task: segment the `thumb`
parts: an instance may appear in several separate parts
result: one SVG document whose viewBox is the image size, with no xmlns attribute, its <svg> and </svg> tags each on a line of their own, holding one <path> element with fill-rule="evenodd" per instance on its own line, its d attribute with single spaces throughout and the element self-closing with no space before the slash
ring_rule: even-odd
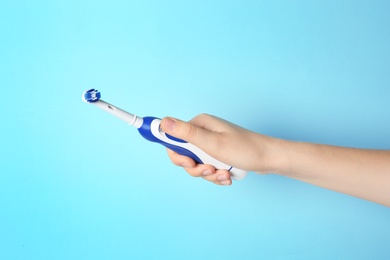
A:
<svg viewBox="0 0 390 260">
<path fill-rule="evenodd" d="M 169 117 L 166 117 L 162 119 L 161 126 L 162 130 L 166 133 L 175 137 L 182 139 L 186 141 L 191 142 L 197 137 L 198 133 L 198 127 L 195 126 L 191 124 L 178 119 Z"/>
<path fill-rule="evenodd" d="M 175 137 L 183 140 L 193 144 L 201 148 L 202 147 L 207 146 L 208 142 L 212 140 L 212 132 L 202 128 L 190 123 L 174 118 L 168 117 L 162 118 L 161 126 L 162 130 L 166 133 Z"/>
</svg>

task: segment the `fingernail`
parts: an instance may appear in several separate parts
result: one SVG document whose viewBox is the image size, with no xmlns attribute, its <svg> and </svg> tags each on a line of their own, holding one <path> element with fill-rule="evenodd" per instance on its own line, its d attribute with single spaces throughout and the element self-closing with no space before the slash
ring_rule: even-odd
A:
<svg viewBox="0 0 390 260">
<path fill-rule="evenodd" d="M 212 174 L 213 173 L 209 170 L 205 170 L 202 174 L 203 176 L 207 176 Z"/>
<path fill-rule="evenodd" d="M 230 181 L 226 180 L 225 181 L 221 181 L 220 184 L 222 185 L 226 185 L 224 186 L 230 185 Z"/>
<path fill-rule="evenodd" d="M 171 131 L 175 130 L 176 126 L 176 121 L 171 118 L 168 117 L 164 119 L 163 130 L 167 131 Z"/>
<path fill-rule="evenodd" d="M 217 180 L 222 181 L 226 181 L 227 179 L 228 178 L 224 175 L 219 175 L 217 178 Z"/>
</svg>

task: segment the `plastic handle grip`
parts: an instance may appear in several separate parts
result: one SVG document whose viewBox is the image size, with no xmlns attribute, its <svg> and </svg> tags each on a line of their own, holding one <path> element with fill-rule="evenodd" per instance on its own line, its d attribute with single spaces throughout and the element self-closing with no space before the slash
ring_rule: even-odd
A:
<svg viewBox="0 0 390 260">
<path fill-rule="evenodd" d="M 233 179 L 237 180 L 241 180 L 247 175 L 247 171 L 235 168 L 220 161 L 212 157 L 196 146 L 183 140 L 173 137 L 161 131 L 160 128 L 161 119 L 154 117 L 144 117 L 142 126 L 138 128 L 139 133 L 146 139 L 153 142 L 159 143 L 172 150 L 182 155 L 188 156 L 198 163 L 204 164 L 208 164 L 212 165 L 217 169 L 225 169 L 230 171 Z"/>
</svg>

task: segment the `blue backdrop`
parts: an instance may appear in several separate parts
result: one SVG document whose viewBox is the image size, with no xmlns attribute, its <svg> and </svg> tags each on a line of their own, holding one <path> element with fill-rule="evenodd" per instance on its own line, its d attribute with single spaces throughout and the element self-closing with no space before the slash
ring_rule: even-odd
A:
<svg viewBox="0 0 390 260">
<path fill-rule="evenodd" d="M 251 173 L 245 180 L 236 182 L 230 187 L 219 187 L 189 176 L 181 169 L 171 164 L 163 148 L 142 139 L 135 130 L 119 120 L 81 101 L 81 95 L 88 87 L 102 90 L 103 99 L 140 116 L 173 116 L 187 120 L 202 112 L 214 114 L 255 131 L 286 139 L 365 148 L 390 149 L 390 86 L 390 3 L 385 1 L 166 1 L 3 0 L 0 4 L 0 87 L 1 91 L 0 166 L 0 259 L 390 259 L 390 209 L 379 205 L 275 175 L 262 176 Z"/>
</svg>

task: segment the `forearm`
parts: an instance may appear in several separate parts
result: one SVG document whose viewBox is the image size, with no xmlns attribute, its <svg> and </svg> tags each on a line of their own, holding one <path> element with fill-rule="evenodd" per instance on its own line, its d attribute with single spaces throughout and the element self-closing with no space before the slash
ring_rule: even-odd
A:
<svg viewBox="0 0 390 260">
<path fill-rule="evenodd" d="M 285 141 L 283 147 L 285 162 L 279 170 L 280 174 L 287 176 L 309 183 L 329 189 L 365 199 L 388 206 L 390 206 L 390 151 L 369 150 L 348 148 L 339 147 L 306 143 L 292 142 Z"/>
</svg>

